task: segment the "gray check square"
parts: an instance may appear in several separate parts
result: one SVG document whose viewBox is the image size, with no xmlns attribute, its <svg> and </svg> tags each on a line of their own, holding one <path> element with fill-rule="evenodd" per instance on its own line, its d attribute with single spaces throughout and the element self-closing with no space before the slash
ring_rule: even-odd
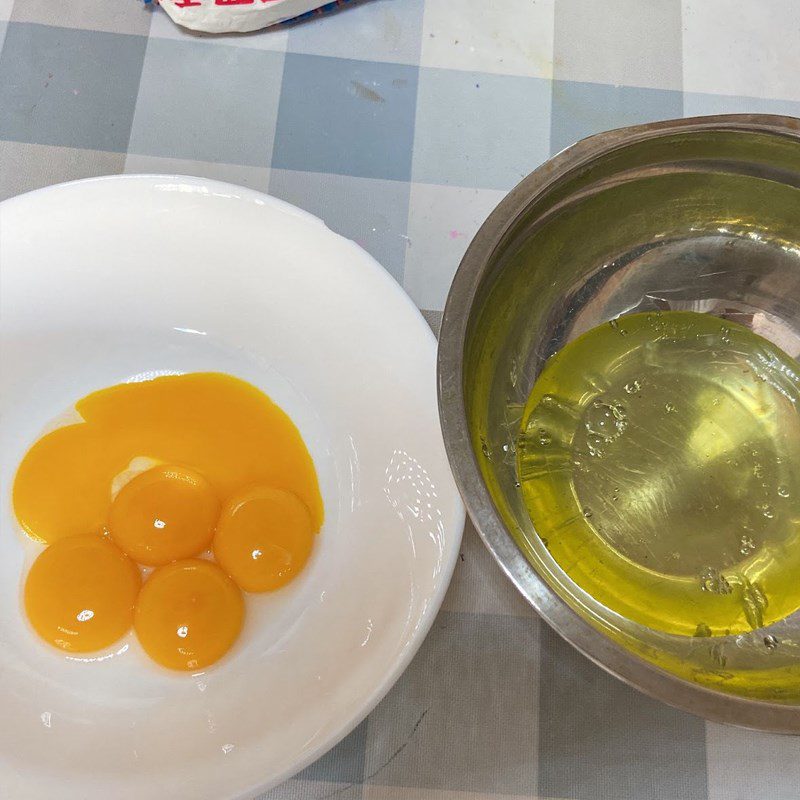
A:
<svg viewBox="0 0 800 800">
<path fill-rule="evenodd" d="M 0 138 L 23 142 L 119 152 L 126 152 L 147 41 L 146 37 L 10 22 L 0 58 Z"/>
<path fill-rule="evenodd" d="M 284 57 L 282 53 L 200 41 L 180 41 L 151 38 L 148 45 L 129 149 L 133 153 L 267 168 L 271 158 L 278 99 Z"/>
<path fill-rule="evenodd" d="M 366 2 L 357 2 L 343 8 L 337 13 L 325 14 L 288 27 L 287 52 L 346 58 L 356 55 L 362 60 L 417 64 L 420 57 L 422 20 L 424 8 L 424 0 L 403 0 L 402 4 L 394 0 L 370 0 Z"/>
<path fill-rule="evenodd" d="M 410 179 L 418 68 L 399 64 L 368 62 L 293 53 L 287 53 L 285 64 L 272 166 L 277 169 L 299 170 L 405 181 Z"/>
<path fill-rule="evenodd" d="M 54 2 L 54 0 L 14 0 L 11 20 L 19 22 L 30 22 L 48 25 L 117 33 L 127 33 L 147 36 L 150 28 L 152 9 L 147 7 L 141 0 L 131 0 L 111 2 L 107 0 L 79 0 L 79 2 Z"/>
<path fill-rule="evenodd" d="M 539 796 L 545 798 L 640 800 L 705 800 L 707 796 L 705 721 L 646 697 L 603 671 L 575 650 L 550 629 L 543 626 L 541 644 L 542 654 L 540 692 Z"/>
<path fill-rule="evenodd" d="M 556 80 L 553 84 L 551 144 L 551 153 L 555 153 L 583 138 L 596 133 L 615 128 L 658 120 L 677 118 L 683 116 L 683 96 L 679 91 Z"/>
<path fill-rule="evenodd" d="M 0 141 L 0 200 L 25 192 L 65 181 L 104 175 L 122 173 L 126 156 L 122 153 L 78 149 L 7 141 Z"/>
<path fill-rule="evenodd" d="M 800 117 L 800 102 L 791 100 L 780 100 L 741 96 L 732 96 L 701 93 L 685 92 L 683 96 L 683 112 L 686 117 L 716 114 L 731 114 L 754 113 L 782 115 Z"/>
<path fill-rule="evenodd" d="M 538 644 L 538 622 L 532 619 L 500 615 L 441 612 L 417 656 L 391 692 L 369 717 L 365 782 L 385 786 L 400 786 L 418 789 L 482 792 L 494 794 L 535 795 L 537 766 Z"/>
<path fill-rule="evenodd" d="M 653 2 L 638 0 L 607 0 L 601 4 L 593 0 L 559 0 L 555 3 L 554 28 L 554 78 L 564 80 L 678 90 L 682 88 L 683 69 L 682 48 L 682 0 L 660 0 Z"/>
<path fill-rule="evenodd" d="M 341 175 L 272 169 L 269 187 L 270 193 L 318 216 L 334 231 L 354 241 L 379 261 L 396 280 L 402 282 L 406 251 L 408 246 L 407 225 L 410 188 L 407 182 L 371 179 Z"/>
<path fill-rule="evenodd" d="M 300 780 L 319 781 L 332 783 L 351 784 L 360 784 L 364 780 L 365 752 L 367 733 L 367 722 L 363 721 L 349 735 L 313 764 L 298 774 L 296 778 Z"/>
<path fill-rule="evenodd" d="M 359 784 L 348 784 L 328 783 L 310 780 L 302 780 L 298 777 L 287 781 L 280 785 L 260 795 L 252 800 L 329 800 L 333 798 L 337 800 L 363 800 L 363 786 Z"/>
<path fill-rule="evenodd" d="M 488 189 L 509 189 L 547 158 L 550 127 L 550 81 L 545 79 L 431 68 L 421 68 L 420 73 L 412 180 L 416 182 Z"/>
</svg>

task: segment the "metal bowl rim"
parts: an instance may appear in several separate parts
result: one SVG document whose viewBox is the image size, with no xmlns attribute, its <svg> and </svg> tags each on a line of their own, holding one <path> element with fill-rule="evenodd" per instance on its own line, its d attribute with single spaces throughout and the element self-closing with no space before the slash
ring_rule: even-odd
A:
<svg viewBox="0 0 800 800">
<path fill-rule="evenodd" d="M 504 525 L 484 483 L 472 447 L 466 415 L 463 388 L 463 359 L 467 332 L 475 297 L 492 257 L 512 226 L 534 202 L 566 174 L 616 149 L 638 142 L 674 134 L 708 130 L 765 133 L 800 140 L 800 119 L 778 115 L 744 114 L 679 119 L 622 128 L 591 136 L 563 150 L 523 179 L 494 209 L 471 242 L 456 272 L 443 312 L 438 353 L 437 376 L 440 418 L 450 465 L 469 514 L 483 542 L 513 584 L 551 628 L 585 656 L 622 681 L 656 699 L 709 720 L 778 733 L 800 733 L 800 705 L 772 703 L 724 693 L 686 681 L 635 656 L 580 617 L 533 568 Z"/>
</svg>

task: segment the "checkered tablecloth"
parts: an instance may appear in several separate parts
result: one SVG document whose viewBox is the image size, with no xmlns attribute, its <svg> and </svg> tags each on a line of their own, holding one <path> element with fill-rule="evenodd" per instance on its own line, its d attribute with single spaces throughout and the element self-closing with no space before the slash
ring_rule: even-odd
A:
<svg viewBox="0 0 800 800">
<path fill-rule="evenodd" d="M 0 0 L 0 196 L 70 179 L 119 172 L 183 173 L 218 178 L 268 191 L 312 212 L 371 252 L 405 288 L 436 328 L 451 277 L 471 236 L 507 190 L 548 156 L 587 134 L 623 125 L 685 115 L 753 111 L 800 115 L 800 1 L 787 0 L 368 0 L 291 28 L 227 38 L 200 37 L 180 31 L 159 8 L 147 10 L 139 0 Z M 800 795 L 800 738 L 777 737 L 709 724 L 643 697 L 588 663 L 541 623 L 501 575 L 468 525 L 455 578 L 433 631 L 407 672 L 374 713 L 326 757 L 265 797 L 394 800 L 502 798 L 557 798 L 569 800 L 796 800 Z"/>
</svg>

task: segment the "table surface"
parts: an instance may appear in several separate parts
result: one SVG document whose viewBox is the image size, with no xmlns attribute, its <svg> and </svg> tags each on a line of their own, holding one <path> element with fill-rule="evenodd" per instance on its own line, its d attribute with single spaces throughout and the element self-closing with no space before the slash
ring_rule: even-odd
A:
<svg viewBox="0 0 800 800">
<path fill-rule="evenodd" d="M 146 172 L 195 174 L 255 187 L 309 210 L 372 253 L 405 288 L 436 328 L 451 276 L 479 223 L 516 182 L 552 154 L 587 134 L 632 123 L 709 113 L 766 112 L 800 116 L 800 5 L 794 0 L 477 0 L 369 0 L 291 28 L 220 39 L 183 33 L 159 8 L 147 10 L 139 0 L 0 0 L 0 197 L 52 183 L 99 174 Z M 796 799 L 800 794 L 800 739 L 755 733 L 707 723 L 642 696 L 599 670 L 555 636 L 512 590 L 468 526 L 455 578 L 434 628 L 409 670 L 371 716 L 327 756 L 265 797 L 397 800 L 513 797 L 582 800 Z"/>
</svg>

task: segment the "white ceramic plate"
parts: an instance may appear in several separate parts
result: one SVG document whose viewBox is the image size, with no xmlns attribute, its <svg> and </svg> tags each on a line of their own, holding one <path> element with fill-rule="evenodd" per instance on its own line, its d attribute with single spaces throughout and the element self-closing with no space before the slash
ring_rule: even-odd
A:
<svg viewBox="0 0 800 800">
<path fill-rule="evenodd" d="M 329 749 L 366 715 L 400 675 L 423 640 L 443 598 L 457 555 L 465 515 L 448 468 L 438 423 L 435 384 L 435 341 L 423 318 L 400 288 L 370 256 L 305 212 L 255 192 L 215 182 L 181 177 L 141 176 L 99 179 L 51 187 L 0 204 L 0 449 L 3 505 L 0 537 L 0 796 L 21 800 L 44 797 L 129 800 L 247 798 L 293 774 Z M 96 658 L 71 659 L 35 639 L 20 611 L 21 577 L 38 549 L 21 536 L 10 509 L 10 487 L 19 459 L 49 421 L 90 391 L 141 375 L 215 369 L 242 377 L 265 390 L 297 423 L 316 464 L 327 514 L 311 563 L 300 577 L 278 594 L 247 597 L 247 624 L 235 649 L 216 666 L 198 675 L 169 673 L 145 658 L 132 635 Z"/>
</svg>

